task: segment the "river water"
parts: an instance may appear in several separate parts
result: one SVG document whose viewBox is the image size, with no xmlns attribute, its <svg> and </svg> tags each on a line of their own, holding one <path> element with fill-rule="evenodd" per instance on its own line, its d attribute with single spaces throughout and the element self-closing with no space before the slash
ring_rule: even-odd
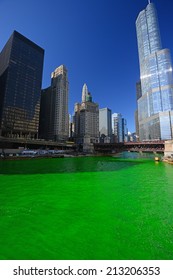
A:
<svg viewBox="0 0 173 280">
<path fill-rule="evenodd" d="M 156 162 L 151 158 L 141 158 L 130 152 L 128 156 L 118 157 L 88 157 L 45 159 L 11 160 L 0 160 L 0 259 L 28 259 L 77 260 L 146 259 L 173 259 L 173 166 L 163 162 Z"/>
</svg>

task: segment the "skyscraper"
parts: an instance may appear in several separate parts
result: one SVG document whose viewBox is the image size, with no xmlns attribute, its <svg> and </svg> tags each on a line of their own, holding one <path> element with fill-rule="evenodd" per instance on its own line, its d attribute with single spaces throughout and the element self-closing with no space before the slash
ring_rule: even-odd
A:
<svg viewBox="0 0 173 280">
<path fill-rule="evenodd" d="M 2 136 L 14 138 L 37 138 L 38 133 L 40 102 L 40 98 L 42 78 L 44 51 L 43 49 L 16 31 L 14 31 L 6 44 L 0 54 L 0 135 Z"/>
<path fill-rule="evenodd" d="M 120 143 L 118 142 L 123 142 L 123 130 L 122 115 L 119 113 L 113 113 L 112 116 L 112 130 L 114 135 L 115 141 L 115 142 Z"/>
<path fill-rule="evenodd" d="M 100 138 L 102 142 L 111 142 L 112 134 L 112 126 L 111 121 L 112 113 L 110 109 L 106 108 L 101 108 L 103 109 L 99 109 L 99 128 Z"/>
<path fill-rule="evenodd" d="M 123 142 L 127 142 L 128 140 L 128 135 L 127 120 L 124 118 L 122 118 L 122 132 Z"/>
<path fill-rule="evenodd" d="M 93 143 L 95 143 L 99 142 L 99 111 L 98 104 L 93 102 L 91 94 L 88 91 L 87 86 L 85 83 L 82 90 L 82 103 L 76 103 L 75 106 L 75 113 L 74 120 L 75 132 L 74 130 L 75 141 L 77 144 L 81 144 L 83 147 L 83 151 L 87 152 L 91 152 L 93 149 Z"/>
<path fill-rule="evenodd" d="M 41 98 L 40 109 L 39 128 L 39 138 L 42 139 L 49 140 L 53 140 L 52 137 L 52 124 L 51 126 L 52 120 L 52 100 L 53 102 L 51 86 L 42 90 L 41 91 Z"/>
<path fill-rule="evenodd" d="M 39 134 L 41 138 L 48 139 L 61 142 L 68 140 L 69 134 L 69 126 L 68 103 L 68 84 L 69 86 L 68 80 L 67 71 L 66 66 L 62 65 L 58 67 L 52 72 L 51 77 L 51 86 L 46 89 L 42 90 L 41 98 L 40 119 L 40 123 Z"/>
<path fill-rule="evenodd" d="M 171 57 L 169 49 L 162 49 L 157 14 L 154 4 L 149 2 L 146 8 L 139 13 L 136 22 L 136 26 L 138 47 L 140 71 L 141 91 L 142 95 L 138 100 L 138 111 L 139 133 L 140 140 L 157 140 L 161 139 L 163 140 L 172 138 L 173 130 L 173 81 Z"/>
<path fill-rule="evenodd" d="M 55 69 L 55 70 L 51 75 L 51 84 L 54 101 L 54 118 L 53 122 L 54 124 L 53 129 L 53 133 L 55 140 L 61 141 L 62 140 L 67 140 L 69 135 L 69 124 L 68 103 L 68 92 L 69 86 L 67 72 L 66 66 L 62 65 Z"/>
</svg>

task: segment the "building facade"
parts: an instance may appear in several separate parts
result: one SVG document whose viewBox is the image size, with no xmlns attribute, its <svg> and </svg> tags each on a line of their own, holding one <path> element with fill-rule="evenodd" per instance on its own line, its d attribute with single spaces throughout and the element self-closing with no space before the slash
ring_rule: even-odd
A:
<svg viewBox="0 0 173 280">
<path fill-rule="evenodd" d="M 141 81 L 138 81 L 136 84 L 136 104 L 138 104 L 138 101 L 142 96 Z M 138 113 L 138 108 L 135 112 L 134 116 L 135 118 L 135 124 L 137 139 L 139 139 L 139 128 Z"/>
<path fill-rule="evenodd" d="M 69 87 L 67 71 L 66 66 L 62 65 L 58 67 L 52 72 L 51 77 L 51 86 L 46 89 L 42 90 L 41 98 L 40 121 L 40 127 L 39 132 L 40 138 L 61 142 L 68 140 L 69 136 L 69 125 L 68 102 L 68 91 Z"/>
<path fill-rule="evenodd" d="M 39 138 L 41 139 L 50 140 L 51 138 L 51 132 L 52 112 L 51 110 L 53 106 L 52 105 L 52 92 L 51 87 L 48 87 L 48 88 L 41 90 L 41 95 L 40 110 L 39 127 Z"/>
<path fill-rule="evenodd" d="M 134 116 L 135 120 L 135 126 L 137 138 L 139 141 L 139 127 L 138 114 L 138 110 L 135 110 Z"/>
<path fill-rule="evenodd" d="M 116 143 L 123 142 L 123 135 L 122 120 L 122 115 L 119 113 L 113 113 L 112 116 L 112 131 L 114 136 L 114 140 Z"/>
<path fill-rule="evenodd" d="M 122 132 L 123 142 L 128 142 L 128 133 L 127 120 L 124 118 L 122 118 Z"/>
<path fill-rule="evenodd" d="M 38 136 L 40 102 L 40 98 L 42 78 L 44 54 L 44 50 L 40 47 L 16 31 L 15 30 L 4 47 L 0 54 L 0 135 L 5 137 L 16 138 L 37 138 Z"/>
<path fill-rule="evenodd" d="M 111 121 L 112 113 L 110 109 L 106 108 L 101 108 L 103 109 L 99 109 L 99 130 L 100 138 L 100 142 L 109 143 L 111 142 L 112 136 L 112 126 Z"/>
<path fill-rule="evenodd" d="M 149 2 L 146 8 L 139 13 L 136 21 L 136 25 L 138 48 L 140 71 L 141 93 L 143 94 L 138 99 L 138 111 L 139 133 L 140 140 L 160 140 L 172 139 L 173 131 L 173 79 L 171 58 L 169 49 L 162 49 L 159 27 L 158 22 L 157 13 L 154 4 Z"/>
<path fill-rule="evenodd" d="M 127 123 L 126 119 L 124 119 L 120 113 L 113 113 L 112 116 L 112 130 L 114 141 L 114 142 L 118 143 L 127 142 L 128 140 L 128 134 Z"/>
<path fill-rule="evenodd" d="M 77 103 L 76 102 L 74 112 L 75 110 L 74 121 L 74 134 L 75 142 L 83 147 L 83 151 L 86 152 L 92 152 L 93 150 L 93 143 L 98 143 L 99 141 L 99 109 L 98 104 L 93 102 L 91 94 L 88 91 L 87 85 L 85 83 L 82 90 L 82 101 L 81 103 Z"/>
</svg>

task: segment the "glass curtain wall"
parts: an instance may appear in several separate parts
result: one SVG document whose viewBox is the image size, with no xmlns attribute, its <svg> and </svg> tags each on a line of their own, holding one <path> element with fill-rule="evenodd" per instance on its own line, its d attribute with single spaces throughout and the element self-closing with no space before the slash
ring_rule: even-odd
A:
<svg viewBox="0 0 173 280">
<path fill-rule="evenodd" d="M 151 3 L 147 5 L 146 9 L 140 12 L 136 21 L 136 26 L 139 58 L 140 70 L 140 76 L 142 96 L 138 100 L 138 110 L 139 132 L 140 140 L 172 139 L 171 115 L 171 111 L 173 111 L 173 83 L 172 66 L 171 57 L 169 49 L 162 49 L 157 14 L 154 4 Z M 161 113 L 161 112 L 165 112 L 164 118 Z M 167 129 L 163 128 L 167 126 Z"/>
</svg>

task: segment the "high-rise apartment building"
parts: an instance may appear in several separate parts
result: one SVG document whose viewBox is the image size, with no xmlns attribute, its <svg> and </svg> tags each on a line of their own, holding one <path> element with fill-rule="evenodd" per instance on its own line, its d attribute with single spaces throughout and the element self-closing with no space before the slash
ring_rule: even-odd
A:
<svg viewBox="0 0 173 280">
<path fill-rule="evenodd" d="M 128 140 L 128 135 L 127 120 L 124 118 L 122 118 L 122 132 L 123 142 L 127 142 Z"/>
<path fill-rule="evenodd" d="M 37 138 L 38 136 L 39 115 L 40 105 L 40 98 L 43 68 L 44 50 L 40 47 L 16 31 L 14 31 L 6 44 L 0 54 L 0 135 L 2 136 L 14 138 Z"/>
<path fill-rule="evenodd" d="M 128 134 L 127 123 L 126 119 L 124 119 L 120 113 L 113 113 L 112 116 L 112 132 L 114 136 L 114 141 L 118 143 L 127 142 L 128 140 Z"/>
<path fill-rule="evenodd" d="M 119 113 L 116 113 L 112 114 L 112 129 L 115 141 L 115 142 L 120 143 L 118 142 L 123 142 L 123 135 L 122 120 L 122 115 Z"/>
<path fill-rule="evenodd" d="M 81 144 L 83 147 L 83 151 L 90 152 L 93 150 L 93 143 L 95 143 L 99 142 L 99 109 L 98 104 L 93 102 L 91 94 L 88 91 L 87 85 L 85 83 L 82 90 L 82 103 L 76 103 L 75 105 L 74 128 L 74 133 L 75 141 L 77 144 Z"/>
<path fill-rule="evenodd" d="M 59 141 L 59 142 L 68 140 L 69 134 L 69 125 L 68 102 L 68 91 L 69 85 L 68 81 L 67 70 L 65 66 L 61 65 L 52 72 L 51 77 L 51 86 L 46 89 L 42 90 L 41 98 L 40 121 L 40 127 L 39 132 L 40 138 L 48 139 L 50 140 Z"/>
<path fill-rule="evenodd" d="M 99 109 L 99 126 L 100 140 L 101 142 L 105 142 L 109 143 L 111 142 L 112 134 L 112 126 L 111 121 L 112 113 L 110 109 L 106 108 L 101 108 L 103 109 Z"/>
<path fill-rule="evenodd" d="M 149 2 L 146 8 L 139 13 L 136 22 L 136 26 L 138 47 L 140 71 L 141 92 L 142 96 L 138 98 L 138 111 L 139 133 L 140 140 L 171 139 L 173 135 L 173 79 L 171 58 L 169 49 L 162 49 L 157 14 L 154 4 Z"/>
</svg>

